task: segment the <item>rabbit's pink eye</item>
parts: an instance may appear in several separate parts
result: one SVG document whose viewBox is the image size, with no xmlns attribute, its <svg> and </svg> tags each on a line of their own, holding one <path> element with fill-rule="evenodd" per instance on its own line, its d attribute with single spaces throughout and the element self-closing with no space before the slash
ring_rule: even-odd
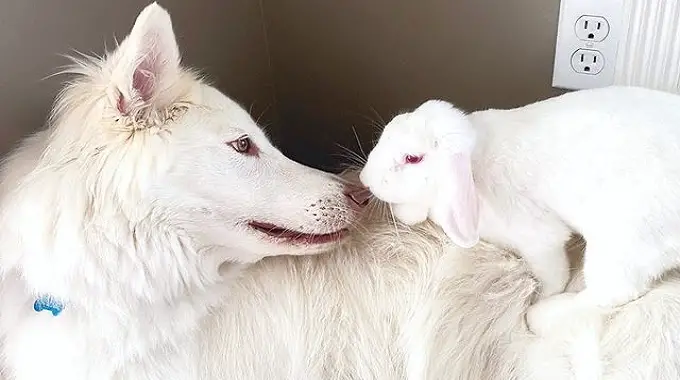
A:
<svg viewBox="0 0 680 380">
<path fill-rule="evenodd" d="M 422 155 L 406 155 L 404 159 L 404 162 L 407 164 L 416 164 L 422 161 L 423 157 Z"/>
</svg>

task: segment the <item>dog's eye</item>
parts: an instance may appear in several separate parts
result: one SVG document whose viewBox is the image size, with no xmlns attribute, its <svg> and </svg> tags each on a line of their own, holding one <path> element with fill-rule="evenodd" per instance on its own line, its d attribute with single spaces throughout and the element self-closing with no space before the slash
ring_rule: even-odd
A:
<svg viewBox="0 0 680 380">
<path fill-rule="evenodd" d="M 240 153 L 245 154 L 256 154 L 255 146 L 254 145 L 248 136 L 243 136 L 229 143 L 234 150 Z"/>
<path fill-rule="evenodd" d="M 421 162 L 423 158 L 423 155 L 409 155 L 411 154 L 404 156 L 404 163 L 407 164 L 417 164 Z"/>
</svg>

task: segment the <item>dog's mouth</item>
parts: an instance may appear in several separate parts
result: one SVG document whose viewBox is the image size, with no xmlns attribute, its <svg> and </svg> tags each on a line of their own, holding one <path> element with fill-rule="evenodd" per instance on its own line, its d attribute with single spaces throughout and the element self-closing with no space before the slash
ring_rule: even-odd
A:
<svg viewBox="0 0 680 380">
<path fill-rule="evenodd" d="M 277 239 L 291 243 L 304 244 L 321 244 L 328 243 L 340 240 L 345 237 L 347 233 L 347 229 L 342 229 L 334 232 L 323 234 L 310 234 L 292 230 L 287 228 L 281 227 L 268 223 L 252 221 L 247 224 L 253 229 Z"/>
</svg>

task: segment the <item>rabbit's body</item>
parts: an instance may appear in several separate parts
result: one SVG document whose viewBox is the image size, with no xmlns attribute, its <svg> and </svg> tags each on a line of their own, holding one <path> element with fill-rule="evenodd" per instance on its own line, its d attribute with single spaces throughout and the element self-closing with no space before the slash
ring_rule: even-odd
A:
<svg viewBox="0 0 680 380">
<path fill-rule="evenodd" d="M 361 173 L 361 180 L 379 198 L 392 204 L 395 216 L 407 224 L 415 224 L 430 216 L 459 246 L 473 246 L 479 238 L 514 249 L 526 259 L 543 285 L 543 296 L 562 292 L 570 275 L 564 245 L 574 231 L 582 234 L 587 242 L 584 269 L 586 290 L 581 294 L 589 305 L 617 306 L 644 294 L 655 278 L 680 263 L 680 95 L 633 87 L 610 87 L 570 93 L 511 110 L 485 110 L 466 115 L 448 103 L 435 100 L 425 102 L 413 112 L 398 115 L 387 125 Z"/>
<path fill-rule="evenodd" d="M 480 201 L 479 232 L 483 239 L 515 248 L 526 259 L 542 282 L 547 295 L 562 291 L 568 277 L 568 262 L 563 246 L 573 230 L 582 234 L 587 242 L 584 269 L 587 298 L 602 306 L 616 306 L 642 295 L 657 276 L 680 263 L 680 96 L 633 87 L 612 87 L 571 93 L 512 110 L 490 110 L 475 112 L 468 116 L 477 133 L 477 143 L 472 155 L 474 179 Z"/>
</svg>

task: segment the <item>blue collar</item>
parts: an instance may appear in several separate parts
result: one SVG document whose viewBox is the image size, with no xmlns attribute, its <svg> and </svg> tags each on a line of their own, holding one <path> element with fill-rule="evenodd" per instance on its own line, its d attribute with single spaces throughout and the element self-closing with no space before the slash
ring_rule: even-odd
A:
<svg viewBox="0 0 680 380">
<path fill-rule="evenodd" d="M 51 312 L 55 317 L 61 313 L 64 308 L 63 303 L 48 295 L 46 296 L 41 296 L 34 301 L 33 309 L 37 312 L 41 312 L 46 310 Z"/>
</svg>

